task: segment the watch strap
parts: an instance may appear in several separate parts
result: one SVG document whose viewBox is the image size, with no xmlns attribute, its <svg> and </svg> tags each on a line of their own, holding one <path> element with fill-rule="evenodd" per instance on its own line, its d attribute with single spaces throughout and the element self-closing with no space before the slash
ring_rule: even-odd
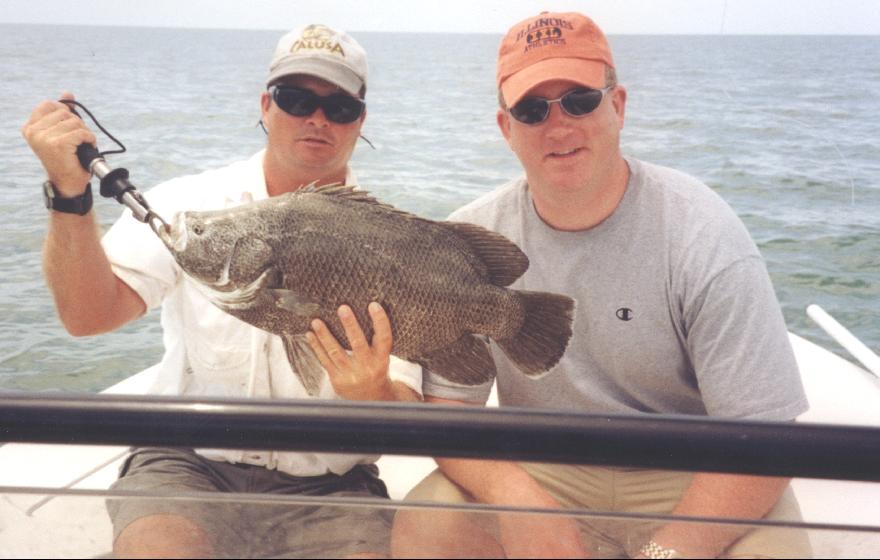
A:
<svg viewBox="0 0 880 560">
<path fill-rule="evenodd" d="M 43 186 L 45 202 L 48 209 L 63 213 L 68 213 L 82 216 L 86 214 L 91 210 L 93 203 L 91 184 L 87 184 L 84 192 L 78 196 L 70 197 L 60 197 L 54 184 L 50 181 L 46 181 Z"/>
</svg>

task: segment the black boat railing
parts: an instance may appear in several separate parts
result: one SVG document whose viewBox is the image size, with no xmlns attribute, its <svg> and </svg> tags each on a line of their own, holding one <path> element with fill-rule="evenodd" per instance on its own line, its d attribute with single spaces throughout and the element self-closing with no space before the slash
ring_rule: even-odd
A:
<svg viewBox="0 0 880 560">
<path fill-rule="evenodd" d="M 166 446 L 458 457 L 533 461 L 848 480 L 880 481 L 880 427 L 747 421 L 687 416 L 652 415 L 632 416 L 591 415 L 535 409 L 425 405 L 419 404 L 298 400 L 258 400 L 198 399 L 146 396 L 9 393 L 0 397 L 0 442 L 15 442 L 96 445 Z"/>
</svg>

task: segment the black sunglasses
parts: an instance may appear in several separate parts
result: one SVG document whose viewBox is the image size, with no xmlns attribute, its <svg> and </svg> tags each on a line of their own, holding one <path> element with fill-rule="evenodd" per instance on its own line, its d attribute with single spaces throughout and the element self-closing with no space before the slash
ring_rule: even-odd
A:
<svg viewBox="0 0 880 560">
<path fill-rule="evenodd" d="M 269 87 L 269 90 L 276 105 L 285 112 L 293 116 L 302 117 L 310 116 L 320 107 L 328 120 L 340 124 L 349 124 L 361 117 L 365 107 L 364 101 L 347 94 L 338 92 L 325 96 L 320 96 L 310 90 L 293 86 L 277 85 Z"/>
<path fill-rule="evenodd" d="M 529 125 L 538 124 L 546 120 L 549 114 L 551 104 L 559 102 L 565 113 L 573 117 L 582 117 L 594 111 L 601 103 L 605 94 L 615 86 L 609 86 L 601 89 L 579 88 L 570 91 L 558 98 L 552 100 L 540 97 L 525 97 L 508 110 L 512 117 L 522 123 Z"/>
</svg>

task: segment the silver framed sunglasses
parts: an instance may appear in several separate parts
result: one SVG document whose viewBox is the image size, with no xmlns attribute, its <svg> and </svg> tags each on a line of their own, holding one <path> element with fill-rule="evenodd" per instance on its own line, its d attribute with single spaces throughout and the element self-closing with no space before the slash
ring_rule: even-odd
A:
<svg viewBox="0 0 880 560">
<path fill-rule="evenodd" d="M 529 125 L 536 125 L 545 121 L 549 115 L 550 107 L 553 103 L 559 103 L 565 113 L 573 117 L 582 117 L 594 111 L 601 103 L 606 93 L 616 86 L 607 86 L 601 89 L 585 88 L 581 87 L 570 90 L 558 98 L 550 99 L 534 96 L 526 96 L 508 110 L 509 114 L 519 122 Z"/>
</svg>

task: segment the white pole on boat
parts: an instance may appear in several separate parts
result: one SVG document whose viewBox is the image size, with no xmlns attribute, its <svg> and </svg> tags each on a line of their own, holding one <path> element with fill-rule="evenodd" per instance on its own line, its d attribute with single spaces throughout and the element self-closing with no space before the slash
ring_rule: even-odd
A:
<svg viewBox="0 0 880 560">
<path fill-rule="evenodd" d="M 808 316 L 815 322 L 870 371 L 880 378 L 880 357 L 863 343 L 842 325 L 817 304 L 810 304 L 806 310 Z"/>
</svg>

